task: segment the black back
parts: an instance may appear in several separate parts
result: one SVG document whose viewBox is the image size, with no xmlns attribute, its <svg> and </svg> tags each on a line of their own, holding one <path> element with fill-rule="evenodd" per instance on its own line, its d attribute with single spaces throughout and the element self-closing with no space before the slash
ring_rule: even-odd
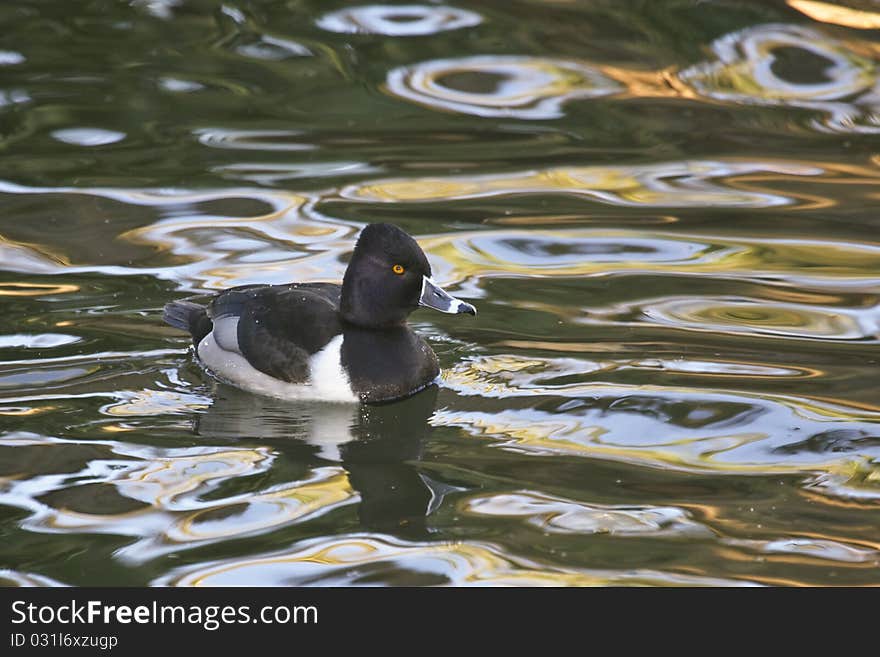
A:
<svg viewBox="0 0 880 657">
<path fill-rule="evenodd" d="M 266 374 L 289 383 L 302 383 L 308 381 L 309 371 L 308 359 L 311 355 L 323 349 L 332 338 L 342 332 L 338 309 L 340 290 L 338 285 L 325 283 L 235 287 L 219 294 L 211 303 L 211 315 L 215 321 L 228 317 L 238 317 L 238 346 L 241 353 L 253 367 Z"/>
</svg>

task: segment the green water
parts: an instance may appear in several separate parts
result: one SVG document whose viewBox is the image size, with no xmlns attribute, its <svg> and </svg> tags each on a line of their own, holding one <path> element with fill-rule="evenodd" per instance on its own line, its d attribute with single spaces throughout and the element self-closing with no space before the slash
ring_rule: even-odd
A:
<svg viewBox="0 0 880 657">
<path fill-rule="evenodd" d="M 877 401 L 880 247 L 877 240 L 880 169 L 880 32 L 880 10 L 873 2 L 509 1 L 389 6 L 311 1 L 50 0 L 0 4 L 0 553 L 0 581 L 11 584 L 130 585 L 171 584 L 880 585 L 880 406 Z M 377 220 L 396 223 L 420 239 L 440 284 L 480 309 L 472 320 L 419 310 L 411 322 L 429 340 L 444 367 L 440 388 L 382 407 L 282 403 L 214 384 L 194 363 L 186 336 L 161 323 L 161 306 L 172 299 L 244 283 L 339 280 L 360 227 Z"/>
</svg>

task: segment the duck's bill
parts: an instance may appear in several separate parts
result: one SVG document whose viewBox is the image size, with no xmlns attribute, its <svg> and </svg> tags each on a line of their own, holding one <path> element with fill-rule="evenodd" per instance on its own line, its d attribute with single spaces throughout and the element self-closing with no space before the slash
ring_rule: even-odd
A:
<svg viewBox="0 0 880 657">
<path fill-rule="evenodd" d="M 437 310 L 441 312 L 452 314 L 459 314 L 464 313 L 472 315 L 476 315 L 476 310 L 474 306 L 458 299 L 450 295 L 435 283 L 429 277 L 425 276 L 423 282 L 419 305 Z"/>
</svg>

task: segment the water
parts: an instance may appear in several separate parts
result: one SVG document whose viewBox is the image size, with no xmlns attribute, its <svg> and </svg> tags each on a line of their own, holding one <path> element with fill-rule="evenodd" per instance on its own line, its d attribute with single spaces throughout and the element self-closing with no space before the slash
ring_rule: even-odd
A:
<svg viewBox="0 0 880 657">
<path fill-rule="evenodd" d="M 877 404 L 880 244 L 876 239 L 880 146 L 880 9 L 872 2 L 539 2 L 378 5 L 297 1 L 134 0 L 130 1 L 6 2 L 0 9 L 0 483 L 0 581 L 23 585 L 366 584 L 541 585 L 880 584 L 880 408 Z M 171 299 L 245 283 L 340 279 L 359 228 L 372 221 L 392 221 L 420 238 L 441 285 L 480 308 L 473 321 L 420 310 L 412 321 L 437 351 L 444 373 L 440 387 L 400 403 L 377 407 L 281 403 L 215 384 L 194 365 L 185 336 L 161 323 L 161 306 Z"/>
</svg>

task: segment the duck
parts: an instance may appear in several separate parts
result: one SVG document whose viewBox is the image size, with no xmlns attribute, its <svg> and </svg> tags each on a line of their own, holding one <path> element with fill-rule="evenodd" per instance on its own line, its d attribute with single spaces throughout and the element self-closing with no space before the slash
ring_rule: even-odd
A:
<svg viewBox="0 0 880 657">
<path fill-rule="evenodd" d="M 200 304 L 189 298 L 172 301 L 164 306 L 164 322 L 191 335 L 196 360 L 214 379 L 250 392 L 279 399 L 378 404 L 407 398 L 436 383 L 440 374 L 438 358 L 426 340 L 411 329 L 406 320 L 420 306 L 451 314 L 476 316 L 475 306 L 449 294 L 433 280 L 431 265 L 416 240 L 394 224 L 378 223 L 364 226 L 356 242 L 341 284 L 322 282 L 244 285 L 223 290 Z"/>
</svg>

